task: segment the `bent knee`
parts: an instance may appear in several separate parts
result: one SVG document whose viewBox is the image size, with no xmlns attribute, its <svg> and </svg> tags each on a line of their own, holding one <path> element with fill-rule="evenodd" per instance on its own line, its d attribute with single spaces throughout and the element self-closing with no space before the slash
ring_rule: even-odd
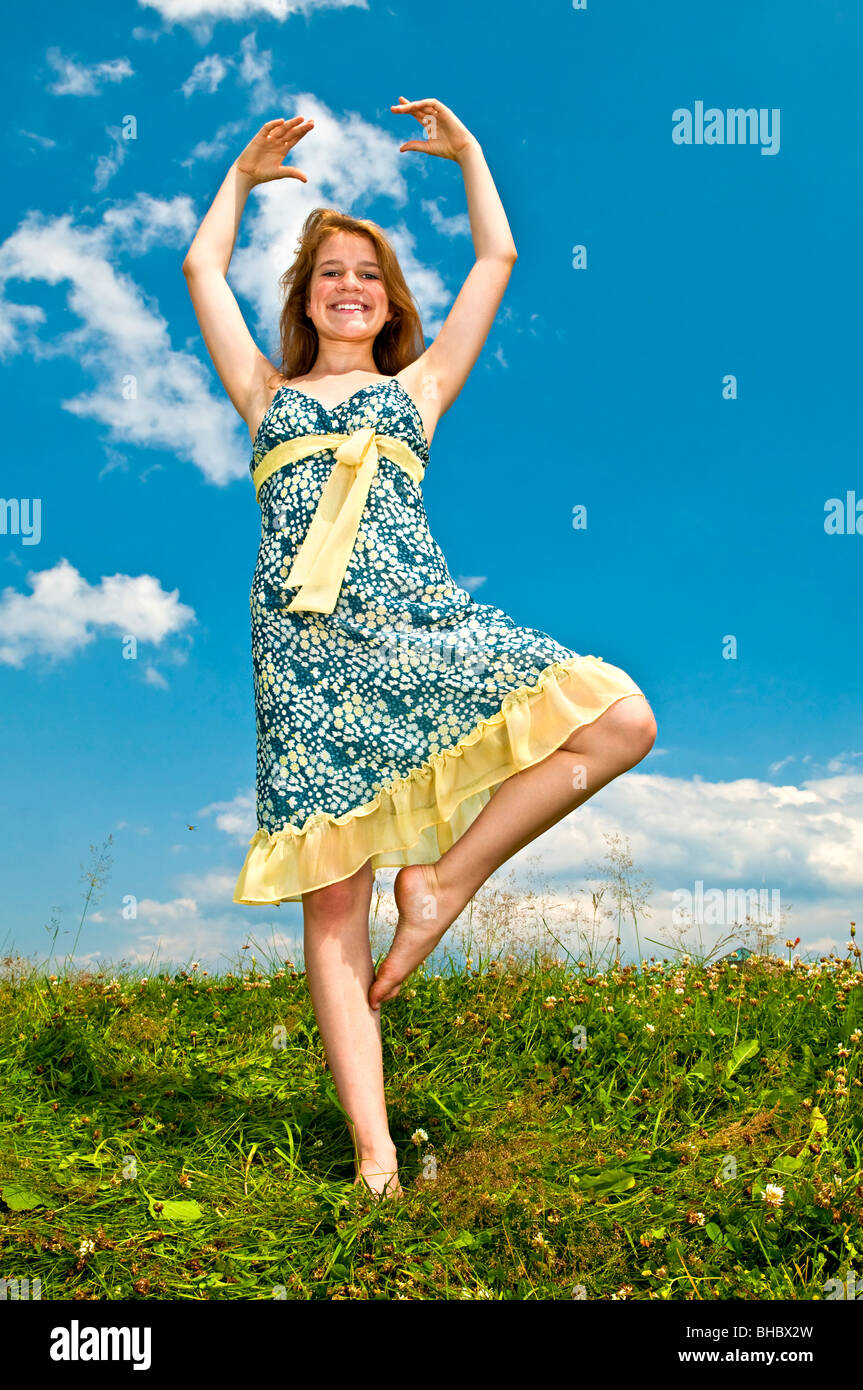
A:
<svg viewBox="0 0 863 1390">
<path fill-rule="evenodd" d="M 644 758 L 654 745 L 657 734 L 657 724 L 652 709 L 644 696 L 625 698 L 617 702 L 608 713 L 615 736 L 625 744 L 629 755 L 636 762 Z"/>
</svg>

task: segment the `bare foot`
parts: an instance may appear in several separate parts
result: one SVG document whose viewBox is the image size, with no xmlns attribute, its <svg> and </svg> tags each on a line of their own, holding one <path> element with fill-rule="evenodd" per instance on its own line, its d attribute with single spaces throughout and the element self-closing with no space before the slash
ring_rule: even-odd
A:
<svg viewBox="0 0 863 1390">
<path fill-rule="evenodd" d="M 360 1186 L 382 1198 L 401 1198 L 404 1194 L 398 1178 L 396 1153 L 394 1148 L 392 1153 L 381 1157 L 369 1156 L 360 1160 L 358 1174 L 353 1185 Z"/>
<path fill-rule="evenodd" d="M 394 884 L 394 893 L 398 914 L 398 921 L 393 941 L 388 954 L 381 963 L 368 994 L 370 1007 L 377 1010 L 383 1002 L 396 998 L 401 984 L 433 950 L 465 905 L 465 900 L 456 889 L 442 886 L 435 865 L 421 865 L 404 866 L 397 875 Z"/>
</svg>

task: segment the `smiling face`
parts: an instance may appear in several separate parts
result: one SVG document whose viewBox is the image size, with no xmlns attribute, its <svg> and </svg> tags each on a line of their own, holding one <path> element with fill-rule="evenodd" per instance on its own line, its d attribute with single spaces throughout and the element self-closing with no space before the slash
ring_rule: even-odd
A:
<svg viewBox="0 0 863 1390">
<path fill-rule="evenodd" d="M 307 288 L 306 311 L 321 337 L 351 341 L 375 338 L 392 314 L 383 280 L 375 245 L 371 238 L 355 233 L 338 230 L 328 235 L 318 248 L 314 268 Z"/>
</svg>

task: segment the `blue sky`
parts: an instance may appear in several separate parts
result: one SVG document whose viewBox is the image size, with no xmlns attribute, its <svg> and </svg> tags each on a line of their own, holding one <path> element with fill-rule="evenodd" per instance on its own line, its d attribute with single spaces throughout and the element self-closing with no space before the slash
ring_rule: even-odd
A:
<svg viewBox="0 0 863 1390">
<path fill-rule="evenodd" d="M 860 142 L 857 66 L 863 16 L 844 3 L 693 6 L 512 5 L 307 3 L 295 14 L 277 0 L 124 0 L 79 12 L 48 2 L 34 27 L 18 12 L 6 21 L 7 202 L 0 238 L 6 439 L 2 496 L 41 501 L 39 544 L 0 533 L 0 685 L 4 731 L 2 944 L 39 954 L 53 906 L 73 938 L 89 846 L 113 835 L 113 871 L 78 953 L 91 959 L 224 960 L 253 935 L 288 948 L 301 923 L 301 907 L 244 908 L 230 898 L 254 825 L 254 732 L 248 603 L 260 518 L 248 472 L 249 438 L 208 363 L 179 266 L 228 165 L 264 120 L 301 113 L 317 120 L 294 160 L 310 177 L 252 191 L 230 277 L 261 348 L 274 352 L 278 280 L 309 207 L 340 204 L 390 230 L 432 339 L 472 262 L 458 167 L 397 148 L 420 128 L 388 111 L 400 94 L 444 100 L 480 139 L 507 210 L 520 257 L 480 363 L 435 435 L 424 491 L 432 529 L 459 581 L 524 624 L 626 668 L 649 696 L 660 727 L 650 758 L 530 847 L 566 907 L 609 833 L 625 834 L 654 889 L 653 935 L 686 887 L 778 888 L 805 950 L 840 949 L 863 904 L 863 746 L 860 590 L 863 534 L 826 535 L 825 503 L 853 491 L 863 501 L 858 409 Z M 697 105 L 763 111 L 773 142 L 677 144 L 674 113 Z M 124 659 L 122 636 L 138 633 L 137 659 Z M 572 529 L 575 505 L 587 506 L 587 530 Z M 586 246 L 586 268 L 573 268 L 573 246 Z M 134 921 L 120 910 L 128 894 L 139 902 Z"/>
</svg>

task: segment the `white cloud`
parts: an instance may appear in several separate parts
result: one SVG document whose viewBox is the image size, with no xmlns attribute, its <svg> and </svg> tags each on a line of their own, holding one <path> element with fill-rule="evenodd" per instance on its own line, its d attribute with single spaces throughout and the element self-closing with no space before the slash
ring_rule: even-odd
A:
<svg viewBox="0 0 863 1390">
<path fill-rule="evenodd" d="M 42 148 L 48 149 L 56 147 L 57 141 L 54 139 L 22 128 L 19 133 L 34 142 Z"/>
<path fill-rule="evenodd" d="M 167 324 L 141 286 L 117 267 L 118 252 L 139 252 L 159 245 L 182 246 L 189 240 L 196 220 L 188 197 L 160 201 L 142 193 L 127 203 L 111 207 L 96 226 L 77 225 L 70 214 L 51 217 L 31 211 L 0 247 L 0 283 L 13 279 L 68 285 L 66 304 L 79 323 L 66 331 L 49 327 L 42 307 L 0 300 L 0 355 L 27 351 L 36 359 L 68 354 L 95 380 L 94 388 L 61 403 L 67 411 L 110 427 L 108 444 L 124 443 L 167 450 L 196 464 L 209 481 L 220 485 L 248 474 L 249 439 L 230 403 L 221 392 L 212 395 L 213 376 L 195 355 L 172 348 Z"/>
<path fill-rule="evenodd" d="M 183 84 L 181 89 L 187 98 L 196 92 L 202 91 L 212 94 L 217 90 L 229 69 L 230 61 L 217 54 L 210 54 L 199 61 Z"/>
<path fill-rule="evenodd" d="M 68 561 L 62 558 L 53 568 L 26 574 L 32 593 L 26 595 L 8 586 L 0 594 L 0 664 L 21 668 L 29 657 L 43 655 L 60 661 L 93 642 L 98 635 L 109 635 L 118 641 L 131 633 L 139 642 L 159 645 L 194 620 L 193 609 L 178 601 L 178 591 L 166 592 L 152 575 L 133 576 L 118 574 L 103 577 L 98 584 L 90 585 Z"/>
<path fill-rule="evenodd" d="M 487 580 L 487 576 L 469 576 L 457 575 L 457 582 L 461 587 L 472 593 L 479 589 Z"/>
<path fill-rule="evenodd" d="M 181 893 L 186 894 L 194 898 L 196 902 L 211 906 L 223 907 L 227 903 L 231 903 L 237 875 L 219 871 L 212 871 L 203 875 L 199 874 L 177 875 L 176 879 Z"/>
<path fill-rule="evenodd" d="M 232 836 L 237 842 L 246 844 L 256 831 L 256 809 L 254 793 L 238 793 L 231 801 L 214 802 L 203 808 L 199 814 L 203 816 L 215 814 L 217 828 Z"/>
<path fill-rule="evenodd" d="M 423 200 L 421 204 L 422 208 L 429 216 L 433 227 L 443 235 L 450 237 L 463 236 L 470 236 L 470 226 L 469 215 L 465 212 L 448 216 L 440 210 L 440 199 L 434 200 Z"/>
<path fill-rule="evenodd" d="M 46 52 L 47 61 L 57 74 L 57 80 L 46 89 L 53 94 L 83 96 L 98 94 L 105 83 L 116 83 L 134 75 L 134 70 L 126 57 L 89 64 L 81 64 L 63 55 L 60 49 L 55 47 Z"/>
<path fill-rule="evenodd" d="M 258 51 L 255 34 L 249 34 L 240 43 L 241 56 L 238 75 L 241 83 L 250 89 L 250 105 L 252 110 L 259 111 L 272 107 L 276 100 L 276 91 L 271 74 L 273 54 L 270 50 Z"/>
<path fill-rule="evenodd" d="M 191 914 L 196 914 L 198 910 L 196 901 L 190 897 L 184 897 L 165 902 L 151 899 L 143 899 L 139 900 L 136 907 L 138 920 L 144 919 L 150 923 L 158 925 L 164 922 L 184 921 Z"/>
<path fill-rule="evenodd" d="M 103 213 L 102 225 L 111 238 L 111 243 L 116 249 L 135 254 L 144 254 L 157 245 L 182 247 L 193 238 L 198 222 L 191 198 L 186 195 L 179 195 L 171 199 L 162 199 L 140 192 L 132 201 L 113 205 Z"/>
<path fill-rule="evenodd" d="M 256 955 L 259 969 L 271 960 L 278 968 L 285 959 L 298 961 L 302 954 L 301 929 L 290 931 L 299 914 L 286 915 L 284 908 L 273 907 L 270 921 L 257 914 L 253 919 L 244 916 L 239 905 L 230 905 L 235 880 L 226 875 L 220 879 L 218 889 L 213 874 L 199 881 L 188 875 L 180 897 L 165 901 L 149 898 L 138 900 L 136 920 L 130 922 L 120 917 L 110 927 L 111 958 L 148 965 L 155 954 L 157 960 L 154 969 L 170 964 L 187 966 L 195 960 L 205 969 L 250 968 L 252 954 Z M 203 911 L 200 904 L 210 902 L 216 910 L 210 913 Z M 252 943 L 252 949 L 244 952 L 240 947 Z"/>
<path fill-rule="evenodd" d="M 367 0 L 138 0 L 142 7 L 156 10 L 167 24 L 197 24 L 201 21 L 230 20 L 242 21 L 263 15 L 281 22 L 295 15 L 307 15 L 319 10 L 353 8 L 368 9 Z"/>
<path fill-rule="evenodd" d="M 221 157 L 234 142 L 236 136 L 243 132 L 247 133 L 245 144 L 255 131 L 251 131 L 249 121 L 244 118 L 221 125 L 210 139 L 199 141 L 192 149 L 188 157 L 180 162 L 182 167 L 189 168 L 198 162 L 214 160 Z M 239 154 L 241 146 L 234 153 Z"/>
<path fill-rule="evenodd" d="M 107 127 L 106 130 L 112 141 L 113 145 L 108 154 L 101 154 L 96 161 L 94 179 L 94 190 L 102 191 L 123 163 L 128 152 L 128 141 L 123 138 L 123 133 L 121 127 Z"/>
<path fill-rule="evenodd" d="M 636 860 L 649 861 L 651 872 L 673 888 L 690 887 L 695 877 L 718 885 L 761 886 L 763 875 L 768 886 L 782 887 L 789 893 L 819 895 L 841 888 L 858 889 L 863 883 L 863 775 L 813 780 L 798 786 L 777 786 L 751 778 L 715 783 L 634 772 L 613 782 L 551 832 L 545 862 L 557 870 L 595 855 L 598 829 L 618 829 L 629 835 Z"/>
</svg>

